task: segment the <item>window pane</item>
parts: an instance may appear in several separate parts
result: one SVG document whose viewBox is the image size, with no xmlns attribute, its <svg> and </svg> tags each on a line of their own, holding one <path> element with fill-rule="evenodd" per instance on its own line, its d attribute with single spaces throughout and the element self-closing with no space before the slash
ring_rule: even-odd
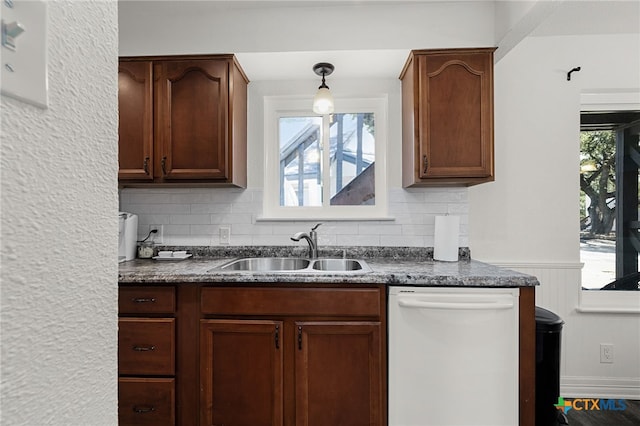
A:
<svg viewBox="0 0 640 426">
<path fill-rule="evenodd" d="M 375 156 L 374 113 L 346 113 L 332 115 L 330 126 L 330 205 L 375 205 L 375 172 L 374 168 Z"/>
<path fill-rule="evenodd" d="M 615 165 L 616 143 L 615 132 L 608 130 L 602 131 L 581 131 L 580 171 L 581 235 L 581 260 L 584 264 L 582 275 L 582 287 L 590 289 L 599 289 L 616 278 L 616 235 L 615 220 L 616 196 Z"/>
<path fill-rule="evenodd" d="M 322 198 L 321 137 L 322 117 L 284 117 L 279 119 L 280 197 L 280 206 L 322 206 Z"/>
</svg>

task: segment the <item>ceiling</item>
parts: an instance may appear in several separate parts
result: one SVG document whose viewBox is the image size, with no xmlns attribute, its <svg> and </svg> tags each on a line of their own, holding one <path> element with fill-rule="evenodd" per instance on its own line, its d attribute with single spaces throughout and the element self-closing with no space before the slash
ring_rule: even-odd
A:
<svg viewBox="0 0 640 426">
<path fill-rule="evenodd" d="M 424 46 L 410 46 L 406 41 L 418 33 L 415 27 L 402 28 L 401 24 L 396 23 L 393 29 L 397 32 L 399 28 L 406 31 L 405 48 L 398 48 L 398 44 L 389 43 L 386 49 L 384 43 L 375 43 L 375 49 L 350 46 L 341 49 L 321 50 L 321 44 L 285 51 L 274 51 L 273 47 L 250 48 L 255 45 L 260 46 L 261 40 L 245 40 L 251 47 L 233 50 L 251 81 L 268 80 L 308 79 L 315 78 L 310 68 L 312 64 L 321 61 L 336 63 L 336 78 L 397 78 L 410 50 Z M 320 8 L 337 8 L 341 7 L 361 9 L 379 7 L 386 11 L 401 10 L 405 13 L 413 7 L 434 7 L 440 11 L 459 10 L 454 7 L 483 7 L 490 11 L 497 7 L 500 2 L 481 0 L 298 0 L 281 1 L 255 0 L 216 1 L 212 0 L 187 1 L 119 0 L 121 36 L 127 25 L 126 16 L 133 14 L 141 19 L 155 19 L 169 16 L 175 20 L 188 16 L 219 16 L 226 12 L 235 17 L 263 15 L 267 17 L 285 14 L 306 14 L 301 8 L 309 8 L 310 21 L 307 25 L 312 32 L 317 23 L 313 21 Z M 556 5 L 551 14 L 533 28 L 529 35 L 537 37 L 561 35 L 579 35 L 633 33 L 640 34 L 640 2 L 636 0 L 613 1 L 553 0 Z M 452 41 L 462 33 L 453 35 L 441 29 Z M 490 20 L 494 15 L 492 11 L 482 17 Z M 538 4 L 545 0 L 537 2 L 524 2 L 520 4 Z M 494 45 L 500 46 L 500 40 L 494 40 Z M 325 14 L 330 13 L 327 9 L 320 9 Z M 486 23 L 479 30 L 486 31 Z M 316 39 L 322 39 L 323 35 L 319 34 Z M 461 6 L 464 2 L 470 6 Z M 529 18 L 526 14 L 522 20 Z"/>
</svg>

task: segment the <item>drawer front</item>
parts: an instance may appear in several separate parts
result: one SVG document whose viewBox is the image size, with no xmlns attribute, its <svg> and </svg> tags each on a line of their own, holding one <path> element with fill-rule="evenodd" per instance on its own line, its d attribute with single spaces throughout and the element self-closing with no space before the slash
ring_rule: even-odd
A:
<svg viewBox="0 0 640 426">
<path fill-rule="evenodd" d="M 175 426 L 175 379 L 169 378 L 119 378 L 119 426 L 142 426 L 146 425 L 161 426 Z"/>
<path fill-rule="evenodd" d="M 201 309 L 204 314 L 227 315 L 290 315 L 368 317 L 376 317 L 382 314 L 380 289 L 373 288 L 231 288 L 206 287 L 202 289 L 201 298 Z"/>
<path fill-rule="evenodd" d="M 119 374 L 132 375 L 173 375 L 175 371 L 175 319 L 171 318 L 119 318 L 119 344 L 118 348 L 119 360 Z"/>
<path fill-rule="evenodd" d="M 176 309 L 175 287 L 153 287 L 137 286 L 135 287 L 121 287 L 119 290 L 119 314 L 126 314 L 151 313 L 166 314 L 173 314 Z"/>
</svg>

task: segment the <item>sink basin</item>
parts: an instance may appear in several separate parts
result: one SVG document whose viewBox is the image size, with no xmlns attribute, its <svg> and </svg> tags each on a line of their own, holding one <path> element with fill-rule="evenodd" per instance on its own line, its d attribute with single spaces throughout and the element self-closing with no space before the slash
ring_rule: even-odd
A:
<svg viewBox="0 0 640 426">
<path fill-rule="evenodd" d="M 299 258 L 244 258 L 242 259 L 238 259 L 221 266 L 219 268 L 223 270 L 244 271 L 264 272 L 283 271 L 290 271 L 301 270 L 309 267 L 311 260 Z"/>
<path fill-rule="evenodd" d="M 319 271 L 329 271 L 333 272 L 346 271 L 359 271 L 366 272 L 371 271 L 364 261 L 349 259 L 320 259 L 315 261 L 314 262 L 312 268 Z"/>
<path fill-rule="evenodd" d="M 323 274 L 336 273 L 349 273 L 354 274 L 371 272 L 371 269 L 364 260 L 348 259 L 334 259 L 328 258 L 316 259 L 278 257 L 266 257 L 264 258 L 245 258 L 237 259 L 222 265 L 216 268 L 217 270 L 232 271 L 265 272 L 278 272 Z"/>
</svg>

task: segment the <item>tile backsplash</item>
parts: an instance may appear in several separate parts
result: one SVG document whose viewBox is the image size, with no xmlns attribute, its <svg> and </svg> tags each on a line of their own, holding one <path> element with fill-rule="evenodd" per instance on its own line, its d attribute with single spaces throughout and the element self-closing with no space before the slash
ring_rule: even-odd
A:
<svg viewBox="0 0 640 426">
<path fill-rule="evenodd" d="M 236 246 L 247 245 L 301 245 L 290 240 L 290 236 L 299 231 L 308 231 L 313 221 L 280 221 L 260 220 L 263 207 L 262 190 L 255 188 L 244 189 L 230 188 L 125 188 L 120 190 L 120 210 L 139 215 L 138 235 L 140 240 L 145 237 L 153 225 L 163 225 L 164 245 L 220 246 L 219 230 L 222 225 L 230 227 L 230 245 Z M 433 243 L 435 216 L 449 213 L 460 216 L 460 227 L 459 246 L 468 247 L 468 205 L 467 188 L 418 188 L 414 189 L 390 188 L 388 196 L 389 203 L 388 210 L 389 220 L 325 221 L 318 231 L 319 244 L 338 246 L 381 246 L 432 247 Z"/>
</svg>

